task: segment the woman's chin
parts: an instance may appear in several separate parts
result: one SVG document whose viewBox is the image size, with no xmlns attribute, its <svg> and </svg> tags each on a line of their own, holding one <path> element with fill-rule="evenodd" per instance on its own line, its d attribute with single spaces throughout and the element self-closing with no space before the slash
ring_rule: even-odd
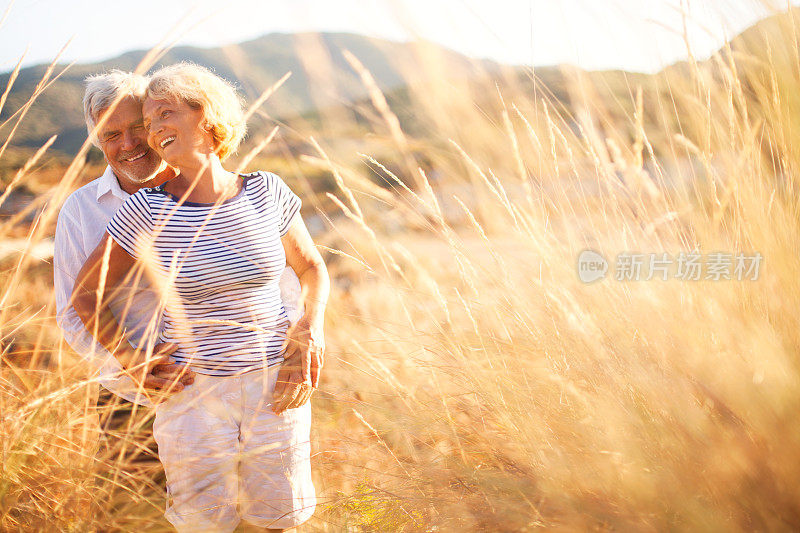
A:
<svg viewBox="0 0 800 533">
<path fill-rule="evenodd" d="M 159 154 L 163 160 L 169 165 L 176 168 L 180 167 L 180 163 L 182 158 L 178 156 L 180 155 L 168 150 L 167 151 L 163 151 Z"/>
<path fill-rule="evenodd" d="M 158 151 L 158 155 L 169 165 L 175 168 L 189 168 L 202 167 L 209 164 L 209 159 L 217 156 L 212 147 L 204 147 L 200 149 L 178 150 L 177 147 L 168 146 L 164 149 Z"/>
</svg>

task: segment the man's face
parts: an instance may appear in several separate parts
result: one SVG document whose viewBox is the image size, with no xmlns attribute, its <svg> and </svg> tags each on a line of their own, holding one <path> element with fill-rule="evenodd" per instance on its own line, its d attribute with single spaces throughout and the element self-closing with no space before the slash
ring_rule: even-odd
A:
<svg viewBox="0 0 800 533">
<path fill-rule="evenodd" d="M 161 165 L 161 158 L 147 145 L 147 135 L 142 123 L 142 110 L 141 105 L 134 97 L 126 97 L 111 111 L 105 123 L 97 132 L 100 146 L 107 162 L 119 180 L 123 189 L 138 188 L 148 181 Z M 108 111 L 103 111 L 98 118 L 98 122 L 103 118 Z"/>
</svg>

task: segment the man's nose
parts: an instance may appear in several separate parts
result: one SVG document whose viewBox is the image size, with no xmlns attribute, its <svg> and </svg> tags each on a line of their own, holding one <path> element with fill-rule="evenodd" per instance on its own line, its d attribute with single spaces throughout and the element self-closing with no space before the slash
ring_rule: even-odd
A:
<svg viewBox="0 0 800 533">
<path fill-rule="evenodd" d="M 130 130 L 123 133 L 123 150 L 129 150 L 134 148 L 143 142 L 143 138 L 135 132 Z"/>
</svg>

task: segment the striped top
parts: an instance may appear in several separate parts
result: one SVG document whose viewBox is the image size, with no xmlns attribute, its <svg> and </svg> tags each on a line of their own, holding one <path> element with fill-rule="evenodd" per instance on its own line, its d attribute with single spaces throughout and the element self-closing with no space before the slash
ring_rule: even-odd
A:
<svg viewBox="0 0 800 533">
<path fill-rule="evenodd" d="M 152 268 L 151 273 L 164 294 L 164 327 L 160 337 L 162 341 L 176 343 L 179 348 L 171 355 L 177 362 L 187 364 L 198 373 L 217 376 L 231 375 L 281 363 L 283 356 L 281 349 L 289 322 L 280 297 L 279 279 L 286 264 L 285 253 L 280 239 L 288 230 L 290 221 L 300 208 L 301 201 L 277 175 L 265 172 L 243 175 L 242 190 L 235 196 L 219 204 L 183 202 L 160 187 L 142 189 L 125 201 L 107 226 L 108 233 L 129 254 Z"/>
</svg>

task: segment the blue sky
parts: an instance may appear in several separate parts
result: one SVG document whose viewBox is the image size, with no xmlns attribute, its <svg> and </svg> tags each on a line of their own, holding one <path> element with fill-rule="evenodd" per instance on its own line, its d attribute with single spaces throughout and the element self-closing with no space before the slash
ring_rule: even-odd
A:
<svg viewBox="0 0 800 533">
<path fill-rule="evenodd" d="M 772 11 L 765 2 L 722 0 L 311 0 L 142 0 L 135 2 L 119 2 L 111 0 L 17 0 L 3 5 L 10 10 L 0 30 L 0 71 L 10 70 L 27 49 L 24 65 L 49 62 L 71 38 L 64 59 L 88 62 L 109 58 L 128 50 L 150 48 L 169 36 L 178 43 L 208 47 L 238 42 L 276 31 L 347 31 L 398 40 L 423 37 L 475 57 L 487 57 L 508 63 L 534 65 L 570 63 L 589 69 L 620 68 L 649 72 L 686 57 L 686 46 L 682 33 L 684 12 L 690 45 L 695 56 L 706 57 L 727 39 Z M 775 9 L 785 9 L 785 2 L 775 4 Z"/>
</svg>

